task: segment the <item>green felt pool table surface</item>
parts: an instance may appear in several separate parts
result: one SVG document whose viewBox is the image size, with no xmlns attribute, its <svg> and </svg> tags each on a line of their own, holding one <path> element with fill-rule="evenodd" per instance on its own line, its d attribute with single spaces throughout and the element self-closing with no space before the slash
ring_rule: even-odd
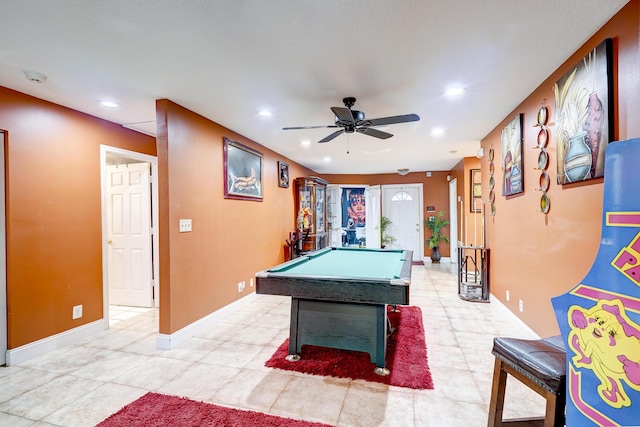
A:
<svg viewBox="0 0 640 427">
<path fill-rule="evenodd" d="M 402 250 L 382 250 L 358 248 L 327 248 L 267 270 L 271 273 L 280 273 L 289 275 L 312 276 L 332 276 L 377 279 L 399 279 L 408 253 Z"/>
</svg>

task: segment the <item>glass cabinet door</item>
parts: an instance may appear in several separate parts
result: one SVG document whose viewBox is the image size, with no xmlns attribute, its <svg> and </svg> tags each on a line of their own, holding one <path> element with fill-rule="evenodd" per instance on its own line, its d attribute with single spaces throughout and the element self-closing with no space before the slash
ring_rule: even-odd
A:
<svg viewBox="0 0 640 427">
<path fill-rule="evenodd" d="M 301 177 L 295 179 L 296 191 L 296 229 L 304 231 L 303 251 L 317 250 L 326 247 L 328 235 L 326 230 L 327 226 L 326 220 L 327 206 L 327 194 L 326 187 L 328 183 L 322 179 L 317 177 Z"/>
<path fill-rule="evenodd" d="M 301 185 L 299 188 L 298 215 L 302 222 L 302 228 L 307 229 L 313 226 L 313 220 L 312 222 L 313 213 L 311 208 L 313 199 L 312 194 L 313 187 L 309 185 Z"/>
<path fill-rule="evenodd" d="M 317 186 L 316 191 L 316 228 L 315 233 L 325 232 L 324 218 L 325 219 L 325 186 Z"/>
</svg>

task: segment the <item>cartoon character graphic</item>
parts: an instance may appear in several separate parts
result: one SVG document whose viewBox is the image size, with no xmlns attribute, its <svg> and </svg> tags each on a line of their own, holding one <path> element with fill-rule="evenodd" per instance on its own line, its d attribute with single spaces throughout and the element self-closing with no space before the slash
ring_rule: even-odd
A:
<svg viewBox="0 0 640 427">
<path fill-rule="evenodd" d="M 576 354 L 571 358 L 576 367 L 589 369 L 593 371 L 600 383 L 597 387 L 597 392 L 604 402 L 615 408 L 630 407 L 631 402 L 623 386 L 623 382 L 636 391 L 640 391 L 640 326 L 629 319 L 621 301 L 617 300 L 599 300 L 596 305 L 588 309 L 577 305 L 572 305 L 568 311 L 568 321 L 571 328 L 568 338 L 568 345 Z"/>
</svg>

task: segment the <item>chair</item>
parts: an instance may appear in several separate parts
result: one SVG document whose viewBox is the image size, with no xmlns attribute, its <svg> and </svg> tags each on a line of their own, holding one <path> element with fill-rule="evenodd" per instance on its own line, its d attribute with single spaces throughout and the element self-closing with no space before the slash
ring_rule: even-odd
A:
<svg viewBox="0 0 640 427">
<path fill-rule="evenodd" d="M 492 353 L 496 357 L 495 361 L 488 421 L 488 427 L 508 426 L 517 427 L 529 426 L 558 427 L 564 426 L 566 397 L 565 389 L 566 379 L 566 355 L 563 342 L 560 336 L 537 340 L 530 340 L 510 338 L 495 338 Z M 546 410 L 545 417 L 522 418 L 502 420 L 503 412 L 507 374 L 520 381 L 542 396 L 546 399 Z"/>
</svg>

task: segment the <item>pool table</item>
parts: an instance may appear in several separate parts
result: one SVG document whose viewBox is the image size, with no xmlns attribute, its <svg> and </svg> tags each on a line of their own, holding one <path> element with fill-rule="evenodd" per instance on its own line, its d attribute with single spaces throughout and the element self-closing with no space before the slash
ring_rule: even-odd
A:
<svg viewBox="0 0 640 427">
<path fill-rule="evenodd" d="M 256 273 L 256 294 L 291 295 L 291 310 L 289 352 L 288 360 L 296 361 L 304 344 L 367 352 L 376 366 L 376 372 L 383 375 L 389 373 L 385 363 L 388 332 L 390 334 L 387 318 L 387 305 L 408 305 L 411 277 L 412 251 L 330 247 L 312 252 L 269 269 Z"/>
</svg>

